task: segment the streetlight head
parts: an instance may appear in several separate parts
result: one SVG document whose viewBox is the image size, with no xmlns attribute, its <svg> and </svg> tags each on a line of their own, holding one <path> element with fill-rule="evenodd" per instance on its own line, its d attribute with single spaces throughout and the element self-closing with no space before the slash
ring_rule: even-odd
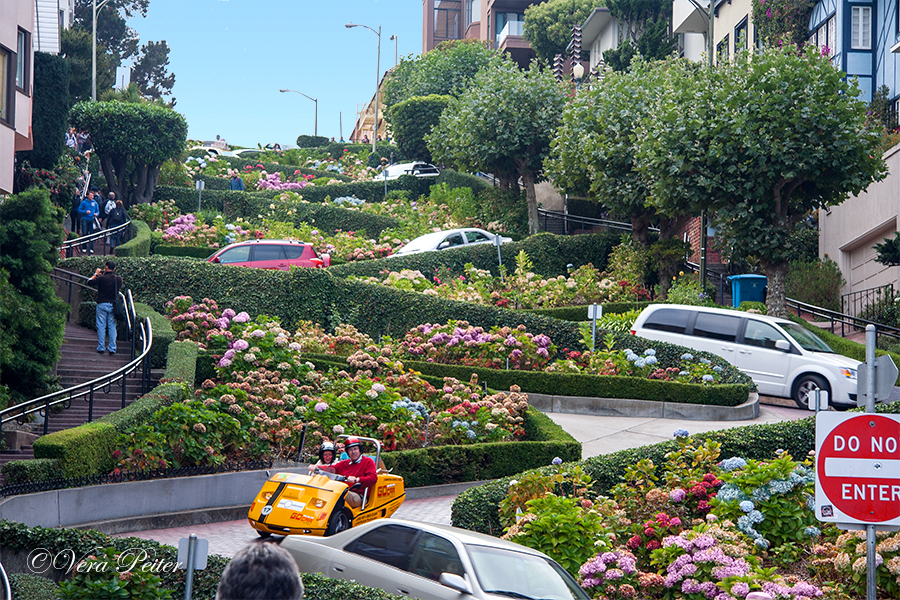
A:
<svg viewBox="0 0 900 600">
<path fill-rule="evenodd" d="M 351 28 L 359 26 L 357 25 L 352 23 L 349 23 L 345 24 L 346 29 L 347 28 Z"/>
<path fill-rule="evenodd" d="M 397 37 L 396 35 L 391 35 L 389 39 L 391 41 L 393 41 L 398 38 Z"/>
<path fill-rule="evenodd" d="M 584 68 L 582 64 L 576 63 L 573 68 L 573 75 L 576 80 L 581 80 L 584 75 Z"/>
<path fill-rule="evenodd" d="M 290 90 L 284 89 L 280 89 L 279 92 L 283 93 L 288 91 Z"/>
</svg>

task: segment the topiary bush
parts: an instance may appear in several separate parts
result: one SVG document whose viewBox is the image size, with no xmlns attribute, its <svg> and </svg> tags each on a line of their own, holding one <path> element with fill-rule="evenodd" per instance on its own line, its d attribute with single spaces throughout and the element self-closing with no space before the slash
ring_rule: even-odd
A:
<svg viewBox="0 0 900 600">
<path fill-rule="evenodd" d="M 131 230 L 132 238 L 125 243 L 120 245 L 115 248 L 115 255 L 118 257 L 145 257 L 150 255 L 151 241 L 151 232 L 150 228 L 146 223 L 136 220 L 131 220 Z"/>
<path fill-rule="evenodd" d="M 13 600 L 48 600 L 56 597 L 57 588 L 57 584 L 50 579 L 36 575 L 25 573 L 14 573 L 9 576 Z"/>
<path fill-rule="evenodd" d="M 115 465 L 111 454 L 116 448 L 118 433 L 113 425 L 106 422 L 96 421 L 81 426 L 52 433 L 40 437 L 33 444 L 35 458 L 46 458 L 59 460 L 59 475 L 65 478 L 85 477 L 112 470 Z"/>
<path fill-rule="evenodd" d="M 60 470 L 60 462 L 56 459 L 44 458 L 42 459 L 20 460 L 9 462 L 3 465 L 2 470 L 5 485 L 22 484 L 31 482 L 51 480 L 58 478 Z"/>
<path fill-rule="evenodd" d="M 791 261 L 785 283 L 785 293 L 787 297 L 809 304 L 835 311 L 841 311 L 841 290 L 845 282 L 837 263 L 828 258 L 811 262 Z"/>
</svg>

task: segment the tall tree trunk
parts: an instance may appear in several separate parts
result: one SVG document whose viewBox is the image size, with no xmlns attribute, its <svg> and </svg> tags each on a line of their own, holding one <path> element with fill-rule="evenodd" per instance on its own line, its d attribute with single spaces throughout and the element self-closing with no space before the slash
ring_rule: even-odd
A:
<svg viewBox="0 0 900 600">
<path fill-rule="evenodd" d="M 766 302 L 767 313 L 771 316 L 786 318 L 790 315 L 786 303 L 786 279 L 789 263 L 785 261 L 780 261 L 773 263 L 763 263 L 767 278 L 768 293 Z"/>
<path fill-rule="evenodd" d="M 539 224 L 537 202 L 535 188 L 535 180 L 534 173 L 525 169 L 522 173 L 522 177 L 525 187 L 527 205 L 528 225 L 530 234 L 538 233 L 538 222 Z"/>
<path fill-rule="evenodd" d="M 632 227 L 632 236 L 634 241 L 644 246 L 647 246 L 647 237 L 650 223 L 649 218 L 645 215 L 639 215 L 631 216 L 630 220 Z"/>
<path fill-rule="evenodd" d="M 132 204 L 149 203 L 152 199 L 153 191 L 157 183 L 161 165 L 139 165 L 137 168 L 137 180 L 133 191 Z"/>
</svg>

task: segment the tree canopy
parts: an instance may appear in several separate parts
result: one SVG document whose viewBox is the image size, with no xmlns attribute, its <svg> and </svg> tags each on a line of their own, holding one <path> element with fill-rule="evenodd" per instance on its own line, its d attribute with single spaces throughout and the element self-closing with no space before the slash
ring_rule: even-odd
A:
<svg viewBox="0 0 900 600">
<path fill-rule="evenodd" d="M 167 107 L 154 103 L 111 102 L 81 102 L 73 107 L 70 118 L 73 125 L 89 133 L 109 188 L 129 206 L 136 203 L 150 202 L 162 163 L 182 151 L 187 137 L 187 123 L 182 115 Z"/>
<path fill-rule="evenodd" d="M 558 125 L 566 99 L 564 91 L 550 72 L 534 61 L 528 71 L 521 71 L 506 54 L 492 58 L 491 64 L 476 75 L 470 88 L 452 102 L 442 114 L 439 123 L 425 140 L 435 160 L 467 170 L 500 173 L 515 173 L 524 183 L 528 208 L 529 231 L 537 233 L 538 217 L 534 185 L 542 176 L 543 161 L 549 150 L 554 131 Z"/>
<path fill-rule="evenodd" d="M 168 72 L 170 50 L 165 40 L 158 42 L 149 42 L 141 48 L 140 55 L 133 68 L 132 75 L 132 81 L 136 83 L 144 96 L 155 99 L 171 95 L 175 80 L 175 75 Z"/>
<path fill-rule="evenodd" d="M 790 237 L 796 223 L 811 211 L 838 204 L 885 176 L 886 168 L 878 148 L 881 132 L 867 126 L 866 105 L 858 99 L 861 91 L 813 47 L 799 52 L 792 46 L 752 54 L 743 52 L 730 62 L 711 70 L 687 66 L 683 61 L 669 60 L 664 66 L 666 77 L 651 118 L 643 119 L 636 129 L 638 168 L 650 183 L 650 202 L 666 214 L 698 214 L 705 209 L 716 215 L 717 234 L 727 246 L 738 247 L 758 258 L 769 278 L 768 308 L 771 315 L 786 315 L 784 280 L 789 260 L 796 254 Z"/>
<path fill-rule="evenodd" d="M 624 31 L 617 48 L 608 50 L 603 53 L 603 58 L 609 67 L 616 71 L 623 71 L 628 69 L 634 56 L 640 56 L 649 60 L 663 59 L 670 55 L 674 48 L 674 39 L 669 32 L 669 26 L 672 10 L 672 3 L 659 0 L 608 0 L 607 5 L 610 10 L 610 14 L 618 20 L 620 26 Z"/>
<path fill-rule="evenodd" d="M 391 106 L 415 96 L 427 96 L 432 94 L 456 96 L 463 92 L 478 72 L 487 65 L 490 59 L 495 53 L 483 42 L 476 40 L 454 40 L 441 43 L 436 48 L 415 57 L 404 57 L 397 66 L 390 70 L 383 85 L 382 94 L 385 109 L 389 119 Z"/>
<path fill-rule="evenodd" d="M 425 140 L 425 136 L 429 134 L 438 122 L 442 113 L 452 100 L 451 96 L 434 94 L 426 96 L 415 96 L 397 104 L 392 107 L 393 121 L 393 139 L 404 156 L 417 160 L 432 162 L 432 157 Z"/>
<path fill-rule="evenodd" d="M 582 25 L 595 8 L 605 6 L 604 0 L 550 0 L 533 4 L 525 9 L 524 37 L 535 52 L 539 61 L 545 66 L 552 66 L 555 54 L 565 54 L 571 39 L 573 25 Z"/>
<path fill-rule="evenodd" d="M 91 99 L 92 76 L 92 55 L 91 34 L 81 29 L 72 28 L 61 30 L 61 53 L 64 57 L 69 67 L 69 95 L 74 102 Z M 103 90 L 112 89 L 115 82 L 115 65 L 112 64 L 110 55 L 105 51 L 105 46 L 98 44 L 97 51 L 97 90 Z"/>
</svg>

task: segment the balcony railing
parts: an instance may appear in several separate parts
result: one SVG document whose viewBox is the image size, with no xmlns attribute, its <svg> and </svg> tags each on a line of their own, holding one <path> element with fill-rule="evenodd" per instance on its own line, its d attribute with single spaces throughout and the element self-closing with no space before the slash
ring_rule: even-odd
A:
<svg viewBox="0 0 900 600">
<path fill-rule="evenodd" d="M 525 21 L 508 21 L 496 38 L 496 41 L 498 45 L 502 44 L 505 39 L 510 36 L 514 36 L 523 37 Z"/>
</svg>

